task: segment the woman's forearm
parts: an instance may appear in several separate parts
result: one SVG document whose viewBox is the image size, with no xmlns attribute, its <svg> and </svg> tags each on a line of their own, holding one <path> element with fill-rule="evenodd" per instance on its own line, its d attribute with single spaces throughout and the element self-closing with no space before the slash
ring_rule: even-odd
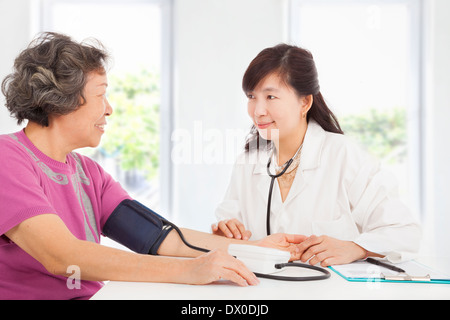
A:
<svg viewBox="0 0 450 320">
<path fill-rule="evenodd" d="M 51 274 L 74 277 L 79 276 L 80 280 L 102 281 L 106 280 L 162 282 L 194 284 L 204 284 L 223 279 L 229 280 L 241 285 L 256 284 L 259 280 L 247 269 L 244 264 L 230 256 L 221 250 L 214 250 L 195 259 L 187 259 L 171 257 L 154 256 L 121 250 L 78 239 L 73 235 L 58 216 L 54 214 L 44 214 L 27 219 L 7 232 L 6 236 L 43 265 Z M 210 249 L 217 248 L 226 248 L 228 242 L 225 238 L 209 235 L 205 233 L 183 229 L 188 241 L 196 245 Z M 190 249 L 181 243 L 180 239 L 173 231 L 168 236 L 161 247 L 160 254 L 176 256 L 197 256 L 202 253 Z M 73 274 L 73 265 L 77 267 L 79 274 Z M 52 230 L 45 233 L 41 230 Z"/>
<path fill-rule="evenodd" d="M 180 259 L 174 257 L 197 257 L 205 253 L 204 252 L 192 249 L 185 245 L 176 231 L 172 230 L 161 245 L 158 251 L 159 256 L 155 256 L 133 253 L 85 241 L 75 240 L 77 244 L 72 246 L 73 253 L 69 256 L 77 257 L 72 260 L 68 260 L 64 265 L 79 265 L 81 272 L 81 278 L 85 280 L 103 281 L 106 280 L 129 281 L 174 282 L 184 282 L 181 276 L 185 273 L 187 265 L 189 265 L 189 259 Z M 230 243 L 255 243 L 252 241 L 246 241 L 233 239 L 189 229 L 182 228 L 181 230 L 187 242 L 195 246 L 209 250 L 222 249 L 226 251 Z"/>
<path fill-rule="evenodd" d="M 51 273 L 57 275 L 70 276 L 74 265 L 80 272 L 80 279 L 97 281 L 110 280 L 168 282 L 180 281 L 179 277 L 185 273 L 181 269 L 186 269 L 188 262 L 180 259 L 161 257 L 138 254 L 105 246 L 95 243 L 78 239 L 73 235 L 58 216 L 54 214 L 45 214 L 29 218 L 7 232 L 6 236 L 43 265 Z M 51 232 L 45 232 L 41 230 L 51 230 Z"/>
<path fill-rule="evenodd" d="M 213 250 L 207 254 L 189 249 L 172 250 L 170 255 L 189 256 L 201 256 L 194 259 L 188 259 L 172 257 L 154 256 L 132 253 L 88 242 L 82 240 L 76 248 L 83 252 L 73 252 L 80 267 L 81 273 L 81 279 L 88 280 L 140 281 L 195 284 L 205 284 L 222 279 L 230 280 L 242 286 L 253 285 L 259 282 L 254 274 L 248 270 L 242 262 L 230 256 L 222 250 L 214 250 L 227 247 L 229 242 L 226 238 L 220 239 L 201 232 L 191 231 L 184 232 L 191 241 Z M 176 236 L 171 241 L 172 236 L 164 241 L 174 248 L 177 244 Z M 179 247 L 188 248 L 183 245 Z"/>
<path fill-rule="evenodd" d="M 208 250 L 219 249 L 227 250 L 229 244 L 234 243 L 256 244 L 254 241 L 246 241 L 228 238 L 216 235 L 193 230 L 184 228 L 180 228 L 181 231 L 187 242 L 197 247 L 203 248 Z M 159 255 L 169 256 L 192 257 L 196 257 L 202 254 L 204 252 L 192 249 L 185 245 L 176 231 L 172 230 L 161 245 L 158 251 Z"/>
<path fill-rule="evenodd" d="M 187 261 L 183 259 L 138 254 L 85 241 L 79 240 L 74 240 L 75 243 L 71 245 L 70 252 L 67 253 L 66 258 L 61 264 L 58 270 L 54 270 L 54 273 L 69 277 L 68 271 L 70 272 L 69 266 L 73 265 L 78 267 L 80 271 L 80 278 L 84 280 L 99 281 L 111 280 L 120 281 L 138 281 L 161 282 L 183 282 L 179 277 L 183 272 Z"/>
</svg>

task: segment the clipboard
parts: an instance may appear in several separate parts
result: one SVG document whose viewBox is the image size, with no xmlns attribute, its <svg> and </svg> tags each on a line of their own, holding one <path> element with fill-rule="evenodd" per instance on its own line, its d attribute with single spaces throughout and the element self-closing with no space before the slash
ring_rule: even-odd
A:
<svg viewBox="0 0 450 320">
<path fill-rule="evenodd" d="M 450 284 L 450 276 L 434 270 L 414 260 L 393 265 L 405 270 L 405 273 L 396 272 L 378 265 L 371 264 L 363 260 L 360 260 L 349 264 L 330 266 L 329 268 L 344 279 L 351 282 L 383 282 L 406 283 L 423 283 L 446 284 Z"/>
</svg>

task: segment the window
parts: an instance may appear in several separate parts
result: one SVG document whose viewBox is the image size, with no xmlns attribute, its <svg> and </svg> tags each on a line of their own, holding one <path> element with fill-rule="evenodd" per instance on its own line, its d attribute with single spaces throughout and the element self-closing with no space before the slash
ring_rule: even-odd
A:
<svg viewBox="0 0 450 320">
<path fill-rule="evenodd" d="M 419 1 L 347 0 L 334 1 L 316 0 L 293 0 L 291 4 L 291 42 L 312 51 L 318 70 L 322 93 L 332 111 L 336 114 L 345 133 L 358 141 L 373 154 L 382 160 L 384 166 L 396 173 L 400 185 L 400 195 L 416 214 L 421 209 L 420 189 L 420 132 L 421 128 L 419 118 L 421 94 L 420 81 L 420 18 Z"/>
<path fill-rule="evenodd" d="M 170 163 L 162 146 L 170 136 L 170 111 L 168 98 L 170 67 L 170 11 L 171 1 L 155 0 L 119 0 L 113 1 L 43 0 L 41 4 L 40 31 L 54 31 L 64 33 L 79 41 L 91 38 L 99 39 L 112 56 L 108 76 L 109 80 L 108 99 L 114 110 L 113 115 L 109 117 L 106 131 L 99 148 L 78 150 L 99 162 L 133 197 L 156 211 L 167 210 L 170 202 L 168 196 L 161 197 L 163 193 L 170 194 L 161 190 L 169 188 L 170 166 L 165 167 L 164 163 Z"/>
</svg>

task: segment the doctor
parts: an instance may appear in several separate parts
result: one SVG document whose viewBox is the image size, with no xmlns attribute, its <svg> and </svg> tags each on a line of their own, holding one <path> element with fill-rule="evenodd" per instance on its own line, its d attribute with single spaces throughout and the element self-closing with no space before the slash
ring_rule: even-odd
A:
<svg viewBox="0 0 450 320">
<path fill-rule="evenodd" d="M 300 246 L 302 261 L 324 266 L 347 263 L 370 256 L 387 257 L 392 263 L 410 259 L 418 250 L 421 233 L 409 210 L 395 196 L 396 184 L 391 175 L 380 169 L 379 163 L 344 136 L 337 119 L 329 109 L 321 95 L 316 68 L 312 55 L 304 49 L 283 44 L 262 51 L 250 64 L 243 78 L 243 89 L 248 98 L 248 114 L 254 123 L 245 147 L 245 152 L 238 157 L 233 170 L 230 184 L 223 201 L 216 210 L 217 223 L 212 225 L 213 233 L 231 238 L 244 239 L 259 239 L 270 233 L 281 232 L 302 234 L 309 236 Z M 282 173 L 285 168 L 285 173 L 275 179 L 271 196 L 270 191 L 271 177 Z M 271 200 L 270 212 L 266 213 L 269 199 Z"/>
</svg>

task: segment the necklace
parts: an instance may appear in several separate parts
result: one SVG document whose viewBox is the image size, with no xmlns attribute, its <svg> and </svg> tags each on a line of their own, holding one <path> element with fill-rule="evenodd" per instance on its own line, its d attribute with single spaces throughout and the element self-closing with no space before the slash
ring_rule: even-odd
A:
<svg viewBox="0 0 450 320">
<path fill-rule="evenodd" d="M 303 146 L 303 143 L 302 143 L 292 158 L 293 162 L 291 165 L 291 168 L 295 167 L 295 163 L 297 162 L 297 167 L 299 163 L 301 150 Z M 272 162 L 274 165 L 275 171 L 278 173 L 282 171 L 285 167 L 287 165 L 288 161 L 279 167 L 276 163 L 278 163 L 275 158 L 275 152 L 272 152 Z M 293 170 L 292 168 L 289 172 Z"/>
<path fill-rule="evenodd" d="M 279 188 L 290 188 L 292 184 L 296 174 L 296 172 L 300 163 L 300 157 L 303 144 L 304 143 L 302 143 L 292 158 L 292 163 L 288 170 L 287 170 L 282 176 L 278 177 Z M 281 166 L 279 166 L 275 165 L 275 170 L 278 174 L 283 170 L 286 165 L 286 163 Z M 272 157 L 274 157 L 274 153 L 273 152 Z M 277 163 L 274 160 L 273 163 Z"/>
</svg>

